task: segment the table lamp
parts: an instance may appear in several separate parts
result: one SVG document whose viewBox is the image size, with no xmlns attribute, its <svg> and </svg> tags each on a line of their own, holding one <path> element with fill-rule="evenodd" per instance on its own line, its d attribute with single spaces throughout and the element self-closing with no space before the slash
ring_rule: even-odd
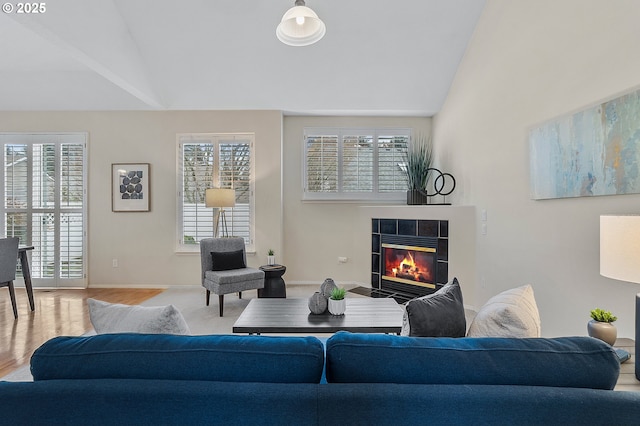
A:
<svg viewBox="0 0 640 426">
<path fill-rule="evenodd" d="M 601 215 L 600 220 L 600 274 L 606 277 L 634 283 L 640 283 L 640 215 Z M 636 354 L 640 354 L 640 294 L 636 294 L 636 321 L 635 334 Z M 636 378 L 640 379 L 640 362 L 636 362 L 635 369 Z"/>
<path fill-rule="evenodd" d="M 220 236 L 225 237 L 229 237 L 224 207 L 235 207 L 235 189 L 215 188 L 211 188 L 205 190 L 205 203 L 206 207 L 213 207 L 219 209 L 214 222 L 214 236 L 216 237 Z M 219 225 L 221 221 L 223 234 L 219 236 Z"/>
</svg>

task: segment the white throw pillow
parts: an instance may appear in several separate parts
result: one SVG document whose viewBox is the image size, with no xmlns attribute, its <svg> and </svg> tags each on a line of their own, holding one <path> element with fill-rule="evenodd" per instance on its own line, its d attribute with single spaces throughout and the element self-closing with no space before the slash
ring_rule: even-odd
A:
<svg viewBox="0 0 640 426">
<path fill-rule="evenodd" d="M 151 307 L 136 306 L 120 304 L 113 304 L 91 298 L 87 300 L 91 322 L 97 334 L 131 332 L 136 333 L 159 334 L 177 334 L 186 335 L 190 334 L 189 327 L 181 314 L 174 305 Z"/>
<path fill-rule="evenodd" d="M 527 285 L 505 291 L 491 298 L 479 311 L 470 326 L 467 337 L 513 337 L 520 338 L 541 337 L 541 331 L 540 318 L 532 287 Z"/>
</svg>

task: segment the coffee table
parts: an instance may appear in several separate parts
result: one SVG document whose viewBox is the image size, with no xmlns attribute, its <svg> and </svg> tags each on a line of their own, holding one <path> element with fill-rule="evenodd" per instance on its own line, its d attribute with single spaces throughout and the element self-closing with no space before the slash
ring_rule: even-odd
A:
<svg viewBox="0 0 640 426">
<path fill-rule="evenodd" d="M 344 315 L 334 316 L 328 313 L 316 315 L 310 313 L 307 299 L 252 299 L 233 326 L 233 333 L 247 333 L 251 334 L 270 333 L 333 333 L 339 331 L 345 331 L 367 333 L 392 333 L 399 334 L 402 328 L 403 310 L 392 298 L 357 298 L 346 298 L 347 307 Z"/>
</svg>

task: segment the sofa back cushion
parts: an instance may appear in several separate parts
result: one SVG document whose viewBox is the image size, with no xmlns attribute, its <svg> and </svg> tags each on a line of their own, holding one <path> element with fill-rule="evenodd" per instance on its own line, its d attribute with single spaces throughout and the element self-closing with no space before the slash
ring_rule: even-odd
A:
<svg viewBox="0 0 640 426">
<path fill-rule="evenodd" d="M 520 385 L 548 386 L 605 389 L 613 389 L 618 378 L 620 366 L 616 354 L 610 346 L 601 341 L 590 337 L 532 338 L 527 339 L 505 338 L 426 338 L 340 332 L 327 340 L 326 367 L 327 382 L 350 383 L 458 384 Z"/>
<path fill-rule="evenodd" d="M 31 371 L 35 380 L 64 379 L 91 379 L 114 378 L 185 380 L 237 382 L 300 383 L 320 383 L 324 364 L 324 346 L 316 337 L 247 336 L 221 335 L 194 336 L 122 333 L 80 337 L 58 337 L 50 340 L 37 349 L 31 359 Z"/>
</svg>

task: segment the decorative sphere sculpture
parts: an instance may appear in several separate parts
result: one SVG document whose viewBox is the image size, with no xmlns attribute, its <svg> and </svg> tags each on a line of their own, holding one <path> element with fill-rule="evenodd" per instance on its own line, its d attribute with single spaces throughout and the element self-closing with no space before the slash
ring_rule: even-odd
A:
<svg viewBox="0 0 640 426">
<path fill-rule="evenodd" d="M 328 305 L 328 300 L 319 292 L 315 292 L 309 299 L 308 305 L 310 310 L 312 314 L 320 314 L 324 313 L 327 309 Z"/>
<path fill-rule="evenodd" d="M 332 290 L 338 287 L 335 283 L 333 279 L 329 278 L 326 278 L 321 286 L 321 287 L 320 291 L 325 298 L 328 299 L 330 298 Z"/>
</svg>

